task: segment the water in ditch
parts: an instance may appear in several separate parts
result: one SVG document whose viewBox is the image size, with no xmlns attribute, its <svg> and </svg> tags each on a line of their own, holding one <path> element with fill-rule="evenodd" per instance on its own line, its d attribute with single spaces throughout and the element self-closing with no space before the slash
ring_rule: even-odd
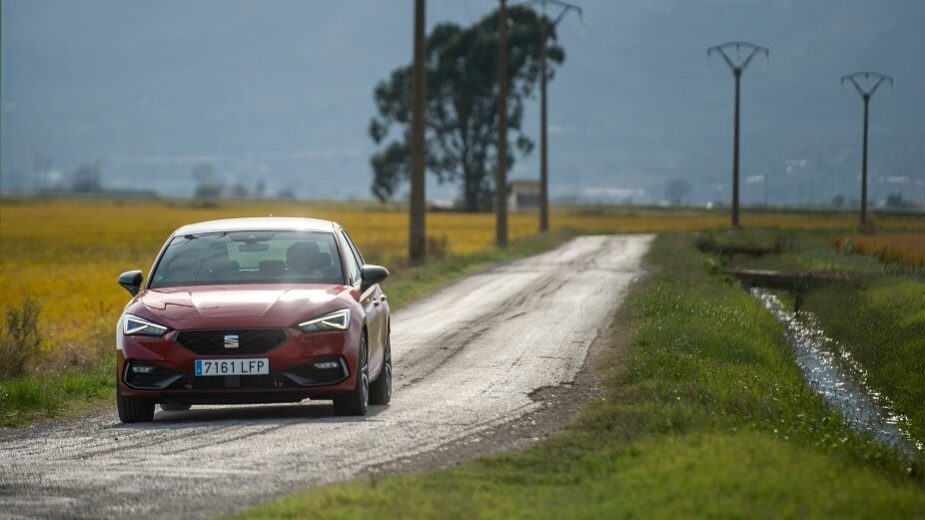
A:
<svg viewBox="0 0 925 520">
<path fill-rule="evenodd" d="M 752 295 L 786 327 L 788 339 L 796 354 L 797 362 L 808 384 L 831 406 L 841 413 L 853 428 L 870 434 L 877 440 L 910 456 L 922 453 L 925 448 L 922 443 L 909 435 L 905 426 L 908 421 L 905 416 L 895 413 L 889 399 L 868 387 L 866 380 L 866 372 L 844 347 L 824 334 L 813 315 L 805 311 L 793 312 L 773 294 L 764 289 L 752 288 Z"/>
</svg>

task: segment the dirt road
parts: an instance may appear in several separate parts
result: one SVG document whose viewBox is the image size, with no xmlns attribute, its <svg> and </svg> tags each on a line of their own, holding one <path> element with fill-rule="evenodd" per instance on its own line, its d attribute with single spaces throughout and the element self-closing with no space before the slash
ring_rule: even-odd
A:
<svg viewBox="0 0 925 520">
<path fill-rule="evenodd" d="M 537 389 L 574 381 L 593 341 L 607 323 L 631 280 L 640 273 L 640 261 L 651 240 L 650 235 L 580 237 L 551 252 L 511 263 L 460 281 L 393 315 L 392 339 L 396 386 L 390 407 L 373 407 L 368 418 L 336 418 L 329 403 L 238 407 L 196 407 L 186 412 L 158 412 L 152 424 L 119 425 L 114 410 L 27 428 L 0 431 L 0 517 L 208 517 L 246 507 L 290 491 L 351 477 L 373 466 L 436 451 L 468 436 L 507 423 L 540 406 L 529 395 Z"/>
</svg>

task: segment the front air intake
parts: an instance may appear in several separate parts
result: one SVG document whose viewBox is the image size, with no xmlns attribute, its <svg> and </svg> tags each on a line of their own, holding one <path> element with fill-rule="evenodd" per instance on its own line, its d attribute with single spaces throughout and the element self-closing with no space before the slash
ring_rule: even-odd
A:
<svg viewBox="0 0 925 520">
<path fill-rule="evenodd" d="M 126 384 L 133 388 L 145 390 L 159 390 L 167 387 L 181 378 L 182 374 L 167 369 L 162 367 L 142 362 L 131 362 L 126 366 L 125 379 Z"/>
</svg>

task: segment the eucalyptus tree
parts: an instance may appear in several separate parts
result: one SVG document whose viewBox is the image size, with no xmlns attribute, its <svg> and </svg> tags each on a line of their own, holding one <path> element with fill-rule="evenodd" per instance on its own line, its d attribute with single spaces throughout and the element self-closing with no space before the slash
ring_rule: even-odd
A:
<svg viewBox="0 0 925 520">
<path fill-rule="evenodd" d="M 426 118 L 426 167 L 441 182 L 460 183 L 462 204 L 468 212 L 491 208 L 495 188 L 492 174 L 497 163 L 498 91 L 499 19 L 496 11 L 467 28 L 454 23 L 442 23 L 434 27 L 427 39 Z M 556 66 L 564 62 L 565 55 L 548 20 L 527 7 L 508 8 L 507 62 L 509 83 L 507 110 L 507 125 L 514 146 L 508 151 L 505 163 L 508 170 L 513 167 L 516 153 L 528 155 L 534 144 L 521 129 L 525 102 L 534 94 L 539 80 L 541 67 L 540 36 L 545 24 L 550 43 L 547 49 L 548 73 L 552 78 Z M 370 159 L 374 174 L 372 193 L 381 200 L 389 200 L 409 177 L 410 166 L 412 68 L 410 64 L 398 68 L 376 86 L 373 94 L 378 114 L 369 123 L 370 138 L 380 147 Z"/>
</svg>

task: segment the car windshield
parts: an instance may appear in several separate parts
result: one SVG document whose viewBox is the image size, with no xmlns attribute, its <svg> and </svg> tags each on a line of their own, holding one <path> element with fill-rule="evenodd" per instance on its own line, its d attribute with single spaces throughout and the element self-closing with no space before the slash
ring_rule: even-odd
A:
<svg viewBox="0 0 925 520">
<path fill-rule="evenodd" d="M 238 284 L 251 283 L 313 283 L 344 284 L 344 278 L 334 234 L 325 232 L 261 231 L 240 231 L 242 232 L 208 233 L 173 237 L 152 275 L 151 288 L 197 285 Z"/>
</svg>

